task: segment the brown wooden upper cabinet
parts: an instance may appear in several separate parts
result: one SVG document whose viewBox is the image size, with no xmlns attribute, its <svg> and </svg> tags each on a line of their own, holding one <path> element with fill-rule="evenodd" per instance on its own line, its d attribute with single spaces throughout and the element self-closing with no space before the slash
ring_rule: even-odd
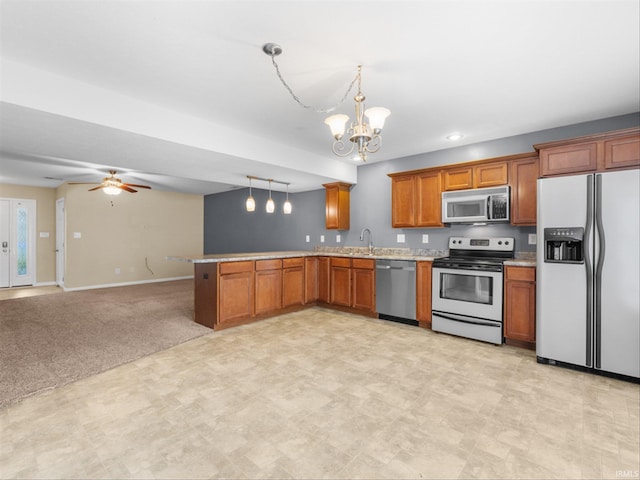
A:
<svg viewBox="0 0 640 480">
<path fill-rule="evenodd" d="M 536 194 L 538 171 L 538 155 L 534 152 L 464 163 L 459 165 L 446 166 L 388 174 L 392 182 L 392 228 L 409 228 L 442 227 L 442 191 L 510 185 L 512 189 L 511 223 L 515 225 L 536 225 Z"/>
<path fill-rule="evenodd" d="M 427 170 L 418 172 L 399 174 L 390 174 L 392 182 L 392 228 L 427 227 L 433 227 L 442 226 L 441 217 L 441 174 L 439 170 Z"/>
<path fill-rule="evenodd" d="M 461 190 L 475 188 L 483 188 L 508 184 L 508 164 L 505 160 L 499 162 L 489 163 L 478 165 L 468 165 L 456 167 L 450 167 L 443 169 L 443 191 Z"/>
<path fill-rule="evenodd" d="M 635 127 L 628 129 L 620 130 L 566 140 L 534 145 L 535 149 L 539 151 L 540 163 L 540 176 L 544 177 L 549 176 L 599 172 L 615 169 L 636 168 L 640 167 L 640 128 Z"/>
<path fill-rule="evenodd" d="M 537 180 L 539 173 L 539 162 L 537 154 L 526 154 L 513 159 L 509 165 L 510 171 L 509 175 L 511 188 L 511 224 L 522 226 L 535 226 L 537 222 Z"/>
<path fill-rule="evenodd" d="M 350 192 L 351 184 L 339 182 L 322 185 L 326 188 L 326 229 L 349 230 L 350 226 Z"/>
</svg>

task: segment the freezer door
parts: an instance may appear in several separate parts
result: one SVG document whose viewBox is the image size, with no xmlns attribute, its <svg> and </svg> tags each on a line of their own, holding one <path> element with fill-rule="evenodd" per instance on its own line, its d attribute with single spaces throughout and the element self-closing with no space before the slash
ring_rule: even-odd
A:
<svg viewBox="0 0 640 480">
<path fill-rule="evenodd" d="M 591 310 L 591 297 L 588 292 L 588 281 L 591 274 L 591 258 L 588 251 L 583 252 L 585 259 L 585 264 L 553 263 L 545 262 L 543 234 L 545 228 L 572 227 L 585 227 L 585 251 L 592 245 L 593 228 L 589 228 L 588 215 L 590 210 L 588 206 L 588 194 L 593 185 L 593 175 L 579 175 L 538 180 L 538 244 L 537 249 L 536 346 L 537 356 L 581 366 L 593 366 Z"/>
<path fill-rule="evenodd" d="M 597 224 L 599 232 L 596 238 L 596 252 L 604 256 L 598 259 L 596 266 L 601 265 L 601 269 L 596 271 L 596 300 L 601 300 L 596 305 L 596 367 L 606 371 L 640 378 L 640 250 L 638 242 L 640 237 L 640 170 L 628 170 L 597 175 L 596 188 L 596 212 L 600 214 Z"/>
</svg>

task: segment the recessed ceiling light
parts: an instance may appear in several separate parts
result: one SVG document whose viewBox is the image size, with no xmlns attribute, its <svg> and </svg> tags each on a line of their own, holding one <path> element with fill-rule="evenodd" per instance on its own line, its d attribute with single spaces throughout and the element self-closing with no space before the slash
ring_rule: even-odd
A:
<svg viewBox="0 0 640 480">
<path fill-rule="evenodd" d="M 446 137 L 446 138 L 451 141 L 454 141 L 459 140 L 463 138 L 463 136 L 461 133 L 455 132 L 450 134 Z"/>
</svg>

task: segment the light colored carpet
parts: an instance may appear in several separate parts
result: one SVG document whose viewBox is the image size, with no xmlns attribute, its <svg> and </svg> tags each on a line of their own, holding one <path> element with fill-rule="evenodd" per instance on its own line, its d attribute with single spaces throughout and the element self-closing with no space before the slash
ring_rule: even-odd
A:
<svg viewBox="0 0 640 480">
<path fill-rule="evenodd" d="M 211 332 L 211 330 L 193 322 L 193 280 L 177 281 L 83 291 L 3 300 L 0 305 L 0 409 L 25 397 L 72 382 Z"/>
</svg>

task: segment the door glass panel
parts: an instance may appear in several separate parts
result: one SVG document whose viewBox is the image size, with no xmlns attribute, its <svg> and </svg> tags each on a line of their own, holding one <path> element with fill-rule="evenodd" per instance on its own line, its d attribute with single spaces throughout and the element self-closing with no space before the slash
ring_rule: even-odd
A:
<svg viewBox="0 0 640 480">
<path fill-rule="evenodd" d="M 441 273 L 440 286 L 440 298 L 461 301 L 491 305 L 493 302 L 493 278 L 485 276 L 464 275 L 447 273 Z"/>
<path fill-rule="evenodd" d="M 28 213 L 27 209 L 23 207 L 19 207 L 17 210 L 17 230 L 16 234 L 17 242 L 16 249 L 17 247 L 17 275 L 27 275 L 27 264 L 28 256 L 27 258 L 28 246 Z"/>
<path fill-rule="evenodd" d="M 447 206 L 448 212 L 448 216 L 452 218 L 456 218 L 475 217 L 483 215 L 484 206 L 484 202 L 480 200 L 475 201 L 459 202 L 448 203 Z"/>
</svg>

